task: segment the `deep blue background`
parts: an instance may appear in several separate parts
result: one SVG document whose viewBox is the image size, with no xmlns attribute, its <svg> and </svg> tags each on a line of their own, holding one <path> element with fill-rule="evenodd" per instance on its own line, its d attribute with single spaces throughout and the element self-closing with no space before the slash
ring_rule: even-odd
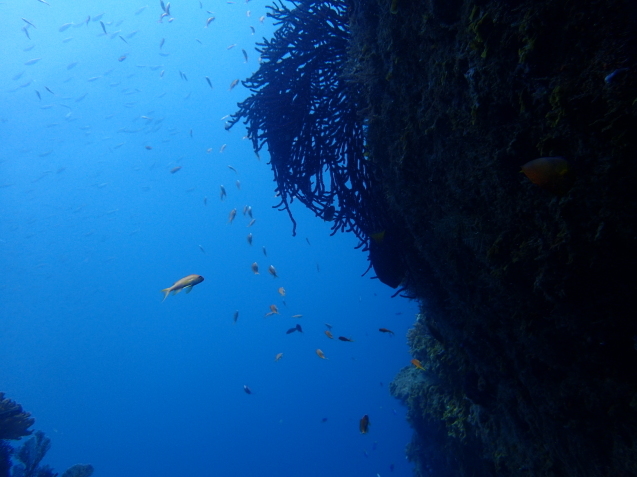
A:
<svg viewBox="0 0 637 477">
<path fill-rule="evenodd" d="M 388 384 L 401 367 L 410 364 L 405 334 L 416 314 L 416 304 L 390 296 L 394 291 L 367 276 L 360 278 L 368 265 L 353 236 L 329 236 L 329 225 L 294 206 L 299 225 L 295 238 L 287 214 L 271 209 L 277 202 L 266 152 L 258 161 L 241 125 L 225 132 L 223 120 L 249 92 L 240 85 L 229 91 L 231 81 L 246 78 L 259 67 L 255 43 L 274 32 L 270 19 L 258 20 L 266 11 L 266 2 L 171 2 L 172 22 L 158 22 L 161 11 L 158 0 L 136 14 L 146 3 L 125 1 L 13 0 L 0 3 L 0 73 L 0 389 L 34 415 L 37 428 L 52 438 L 52 449 L 44 460 L 60 473 L 74 463 L 93 463 L 96 476 L 183 475 L 254 476 L 406 476 L 412 473 L 403 453 L 411 435 L 402 406 L 389 395 Z M 160 290 L 192 272 L 206 277 L 191 293 L 171 296 L 162 304 Z M 329 340 L 323 333 L 327 321 L 335 334 L 354 338 L 353 344 Z M 357 423 L 364 414 L 371 416 L 370 434 L 360 435 Z M 251 229 L 241 211 L 249 203 L 257 221 Z M 271 304 L 277 305 L 282 314 L 265 318 Z M 378 332 L 379 326 L 394 329 L 395 338 Z M 305 333 L 284 334 L 298 322 Z M 226 224 L 231 209 L 239 210 L 233 225 Z M 270 263 L 278 269 L 278 280 L 266 273 Z M 218 197 L 221 183 L 229 192 L 225 202 Z M 249 266 L 256 260 L 262 273 L 254 276 Z M 287 291 L 284 304 L 276 289 L 282 285 Z M 318 359 L 315 348 L 321 348 L 329 360 Z M 108 35 L 94 18 L 101 13 Z M 23 17 L 34 24 L 25 35 Z M 245 241 L 249 231 L 255 235 L 252 247 Z M 236 324 L 231 320 L 235 309 L 241 313 Z M 244 383 L 255 393 L 244 394 Z M 206 19 L 217 18 L 205 29 Z"/>
</svg>

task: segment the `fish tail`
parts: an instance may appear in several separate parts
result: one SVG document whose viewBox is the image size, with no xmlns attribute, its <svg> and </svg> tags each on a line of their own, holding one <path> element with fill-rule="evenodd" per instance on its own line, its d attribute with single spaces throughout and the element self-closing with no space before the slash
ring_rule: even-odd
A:
<svg viewBox="0 0 637 477">
<path fill-rule="evenodd" d="M 170 293 L 170 288 L 164 288 L 166 289 L 162 289 L 161 292 L 164 293 L 164 297 L 162 301 L 163 303 Z"/>
</svg>

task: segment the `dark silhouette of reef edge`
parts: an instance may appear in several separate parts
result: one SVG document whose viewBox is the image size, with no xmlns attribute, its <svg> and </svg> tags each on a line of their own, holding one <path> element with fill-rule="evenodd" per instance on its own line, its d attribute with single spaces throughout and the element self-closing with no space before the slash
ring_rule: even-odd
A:
<svg viewBox="0 0 637 477">
<path fill-rule="evenodd" d="M 407 405 L 415 436 L 407 451 L 418 476 L 620 476 L 637 475 L 637 280 L 637 3 L 619 0 L 440 1 L 353 0 L 349 11 L 351 36 L 348 73 L 366 100 L 367 148 L 385 190 L 391 213 L 405 222 L 406 247 L 401 251 L 408 268 L 409 292 L 423 301 L 422 312 L 408 337 L 413 354 L 426 369 L 404 368 L 394 381 L 391 391 Z M 572 186 L 558 196 L 531 183 L 519 169 L 534 158 L 563 156 L 576 173 Z"/>
</svg>

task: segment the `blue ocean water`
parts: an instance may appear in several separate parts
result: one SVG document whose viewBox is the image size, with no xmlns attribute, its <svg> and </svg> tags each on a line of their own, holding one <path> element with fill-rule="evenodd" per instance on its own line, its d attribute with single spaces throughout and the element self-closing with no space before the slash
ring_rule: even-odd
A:
<svg viewBox="0 0 637 477">
<path fill-rule="evenodd" d="M 92 463 L 96 476 L 183 475 L 222 476 L 408 476 L 412 472 L 403 452 L 411 437 L 403 406 L 389 395 L 388 385 L 398 370 L 410 362 L 405 336 L 418 308 L 364 273 L 368 264 L 353 235 L 330 235 L 330 227 L 297 204 L 292 208 L 299 225 L 295 238 L 287 214 L 271 208 L 278 203 L 266 152 L 257 158 L 241 124 L 226 132 L 225 119 L 250 92 L 232 81 L 245 79 L 259 67 L 255 43 L 271 36 L 275 27 L 265 15 L 267 2 L 174 1 L 163 19 L 160 2 L 127 1 L 11 0 L 0 3 L 0 40 L 3 50 L 0 84 L 0 389 L 34 415 L 35 426 L 53 440 L 44 462 L 60 473 L 75 463 Z M 191 273 L 206 277 L 189 292 L 163 298 L 160 290 Z M 325 322 L 333 326 L 333 335 L 353 338 L 353 343 L 327 339 Z M 359 419 L 367 413 L 371 432 L 359 434 Z M 379 333 L 379 326 L 393 329 L 395 336 Z M 232 208 L 238 210 L 234 222 L 227 223 Z M 276 267 L 278 279 L 267 273 L 270 265 Z M 265 317 L 274 304 L 281 313 Z M 304 331 L 285 334 L 298 323 Z M 251 272 L 251 263 L 258 262 L 260 274 Z M 251 205 L 255 224 L 244 212 Z M 221 201 L 220 186 L 224 185 L 228 196 Z M 329 359 L 318 359 L 317 348 Z"/>
</svg>

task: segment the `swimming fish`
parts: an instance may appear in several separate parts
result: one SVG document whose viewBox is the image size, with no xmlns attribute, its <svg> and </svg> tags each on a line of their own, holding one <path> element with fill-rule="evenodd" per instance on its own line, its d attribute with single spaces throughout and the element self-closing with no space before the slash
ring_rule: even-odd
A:
<svg viewBox="0 0 637 477">
<path fill-rule="evenodd" d="M 203 201 L 205 206 L 207 206 L 207 197 L 204 197 Z"/>
<path fill-rule="evenodd" d="M 223 201 L 226 196 L 227 198 L 227 194 L 225 189 L 223 185 L 221 185 L 220 188 L 220 199 Z"/>
<path fill-rule="evenodd" d="M 282 287 L 281 286 L 278 290 L 278 292 L 283 298 L 286 294 L 285 289 Z"/>
<path fill-rule="evenodd" d="M 348 342 L 352 342 L 355 341 L 351 339 L 346 337 L 340 336 L 337 338 L 341 341 Z"/>
<path fill-rule="evenodd" d="M 238 319 L 239 315 L 239 311 L 237 309 L 234 313 L 233 318 L 233 323 L 236 323 Z"/>
<path fill-rule="evenodd" d="M 265 246 L 262 246 L 262 250 L 264 255 L 267 256 L 267 252 Z"/>
<path fill-rule="evenodd" d="M 194 286 L 204 281 L 204 277 L 195 274 L 191 274 L 181 279 L 176 282 L 170 287 L 160 290 L 164 293 L 164 297 L 163 301 L 167 298 L 169 294 L 176 294 L 183 290 L 185 290 L 187 294 L 191 291 Z"/>
<path fill-rule="evenodd" d="M 553 194 L 558 195 L 563 195 L 570 189 L 573 184 L 574 178 L 573 172 L 567 160 L 562 157 L 557 156 L 555 157 L 542 157 L 528 162 L 521 167 L 521 170 L 531 182 Z"/>
<path fill-rule="evenodd" d="M 213 88 L 210 78 L 207 75 L 205 78 L 211 89 Z"/>
<path fill-rule="evenodd" d="M 239 189 L 241 189 L 241 185 L 239 180 L 236 180 L 235 184 L 236 184 L 237 189 L 241 190 Z"/>
<path fill-rule="evenodd" d="M 297 331 L 296 327 L 295 327 L 288 329 L 286 332 L 286 334 L 290 334 Z"/>
<path fill-rule="evenodd" d="M 203 245 L 198 245 L 199 249 L 204 253 L 206 253 L 203 247 L 201 246 Z"/>
<path fill-rule="evenodd" d="M 164 45 L 165 43 L 165 38 L 163 38 L 160 40 L 159 47 L 161 50 Z"/>
<path fill-rule="evenodd" d="M 387 333 L 393 336 L 394 334 L 394 332 L 386 328 L 379 328 L 379 331 L 383 333 Z"/>
<path fill-rule="evenodd" d="M 105 29 L 105 24 L 101 21 L 99 21 L 100 24 L 102 28 L 105 35 L 107 34 L 106 27 Z"/>
<path fill-rule="evenodd" d="M 252 219 L 247 226 L 247 227 L 251 227 L 255 223 L 256 219 Z"/>
<path fill-rule="evenodd" d="M 228 168 L 237 174 L 238 174 L 238 171 L 231 165 L 227 165 Z M 245 214 L 245 210 L 246 210 L 248 209 L 244 209 L 244 216 Z"/>
<path fill-rule="evenodd" d="M 268 269 L 268 271 L 274 278 L 278 278 L 278 276 L 275 267 L 272 265 L 270 265 Z"/>
<path fill-rule="evenodd" d="M 361 434 L 367 434 L 368 432 L 370 423 L 368 415 L 364 415 L 360 420 L 359 425 L 359 429 Z"/>
<path fill-rule="evenodd" d="M 277 362 L 282 358 L 283 354 L 284 353 L 279 353 L 277 354 L 276 355 L 274 361 Z"/>
<path fill-rule="evenodd" d="M 320 349 L 316 349 L 316 351 L 315 351 L 318 357 L 322 359 L 329 359 L 327 358 L 326 358 L 322 350 Z"/>
<path fill-rule="evenodd" d="M 207 28 L 211 22 L 215 20 L 215 19 L 214 15 L 213 17 L 209 17 L 206 22 L 205 28 Z"/>
<path fill-rule="evenodd" d="M 265 315 L 265 317 L 276 314 L 280 314 L 276 305 L 273 304 L 269 306 L 271 311 Z"/>
<path fill-rule="evenodd" d="M 332 325 L 327 323 L 325 323 L 325 326 L 330 330 L 332 329 Z"/>
<path fill-rule="evenodd" d="M 225 149 L 227 146 L 227 144 L 223 144 L 221 147 L 219 152 L 222 153 L 223 153 Z"/>
<path fill-rule="evenodd" d="M 238 45 L 236 44 L 232 44 L 228 46 L 227 49 L 228 50 L 229 50 L 235 47 L 236 46 Z"/>
<path fill-rule="evenodd" d="M 301 314 L 295 314 L 297 315 L 292 315 L 292 318 L 300 318 L 304 316 Z"/>
<path fill-rule="evenodd" d="M 33 27 L 34 28 L 36 28 L 34 24 L 28 20 L 22 17 L 21 19 L 29 25 Z"/>
<path fill-rule="evenodd" d="M 247 52 L 243 49 L 242 48 L 242 52 L 245 59 L 245 63 L 246 62 L 248 61 L 248 57 Z"/>
<path fill-rule="evenodd" d="M 333 339 L 333 335 L 332 334 L 329 330 L 325 330 L 324 333 L 329 339 Z"/>
<path fill-rule="evenodd" d="M 248 394 L 252 394 L 252 392 L 250 388 L 246 385 L 244 385 L 243 388 L 244 388 L 244 392 Z"/>
<path fill-rule="evenodd" d="M 257 262 L 254 262 L 251 266 L 251 268 L 254 274 L 259 274 L 258 267 L 258 266 Z"/>
<path fill-rule="evenodd" d="M 231 83 L 228 91 L 232 90 L 239 82 L 239 81 L 240 80 L 236 79 L 231 82 Z"/>
<path fill-rule="evenodd" d="M 170 171 L 171 174 L 174 174 L 183 168 L 181 166 L 177 166 L 173 168 Z"/>
<path fill-rule="evenodd" d="M 417 368 L 423 370 L 425 370 L 425 368 L 423 367 L 421 362 L 417 359 L 412 359 L 410 362 Z"/>
<path fill-rule="evenodd" d="M 249 233 L 246 238 L 247 238 L 247 241 L 249 245 L 252 245 L 253 237 L 252 233 Z"/>
<path fill-rule="evenodd" d="M 236 208 L 235 208 L 231 210 L 229 214 L 228 224 L 232 224 L 232 223 L 236 216 L 237 212 Z"/>
</svg>

